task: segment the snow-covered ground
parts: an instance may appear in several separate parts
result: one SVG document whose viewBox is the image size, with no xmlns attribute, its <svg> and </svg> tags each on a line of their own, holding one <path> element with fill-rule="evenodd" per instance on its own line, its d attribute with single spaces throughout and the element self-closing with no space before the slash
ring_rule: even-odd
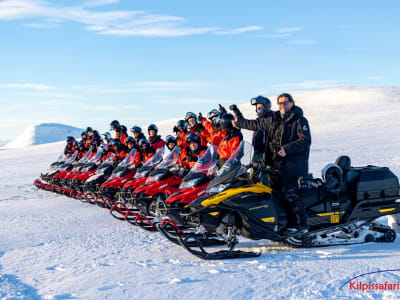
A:
<svg viewBox="0 0 400 300">
<path fill-rule="evenodd" d="M 322 299 L 330 298 L 345 299 L 400 299 L 400 291 L 353 291 L 348 284 L 339 289 L 347 281 L 358 275 L 376 271 L 400 269 L 400 240 L 389 244 L 380 243 L 312 249 L 294 249 L 266 241 L 255 242 L 245 241 L 239 249 L 261 248 L 263 253 L 259 258 L 221 261 L 202 261 L 189 254 L 181 248 L 167 241 L 157 233 L 149 233 L 125 223 L 112 218 L 106 210 L 62 196 L 36 189 L 32 184 L 33 180 L 57 158 L 64 146 L 62 142 L 19 149 L 0 151 L 0 294 L 3 299 L 225 299 Z M 317 176 L 324 165 L 333 161 L 339 154 L 350 154 L 354 166 L 370 164 L 388 166 L 400 177 L 400 127 L 397 117 L 400 107 L 400 88 L 337 88 L 318 91 L 298 93 L 294 95 L 298 105 L 302 107 L 310 123 L 313 139 L 310 166 L 311 171 Z M 356 280 L 366 283 L 396 283 L 400 281 L 400 271 L 394 271 L 367 275 Z M 170 133 L 174 120 L 159 123 L 162 132 Z M 254 107 L 244 103 L 241 107 L 246 116 L 252 116 Z"/>
</svg>

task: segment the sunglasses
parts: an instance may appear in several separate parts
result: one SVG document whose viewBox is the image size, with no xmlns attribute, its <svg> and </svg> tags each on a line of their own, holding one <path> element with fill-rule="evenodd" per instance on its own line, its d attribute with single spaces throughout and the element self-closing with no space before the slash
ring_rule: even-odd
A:
<svg viewBox="0 0 400 300">
<path fill-rule="evenodd" d="M 286 105 L 290 103 L 290 101 L 286 100 L 287 101 L 278 102 L 279 107 L 281 105 Z"/>
</svg>

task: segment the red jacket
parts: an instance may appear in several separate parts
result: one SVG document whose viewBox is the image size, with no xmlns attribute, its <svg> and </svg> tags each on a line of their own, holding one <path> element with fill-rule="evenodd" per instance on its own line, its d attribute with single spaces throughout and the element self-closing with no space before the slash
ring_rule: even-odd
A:
<svg viewBox="0 0 400 300">
<path fill-rule="evenodd" d="M 181 150 L 180 155 L 179 161 L 181 165 L 189 168 L 190 169 L 191 169 L 200 157 L 206 152 L 207 148 L 203 146 L 199 146 L 199 148 L 195 151 L 197 152 L 193 152 L 187 147 Z"/>
<path fill-rule="evenodd" d="M 221 131 L 218 135 L 214 136 L 212 144 L 214 145 L 218 145 L 218 151 L 217 151 L 219 159 L 227 159 L 236 151 L 240 144 L 240 143 L 243 139 L 243 137 L 239 129 L 235 128 L 230 133 L 225 130 Z"/>
<path fill-rule="evenodd" d="M 207 142 L 211 144 L 212 144 L 213 137 L 219 133 L 221 130 L 219 125 L 218 128 L 215 129 L 211 122 L 204 118 L 203 118 L 201 122 L 204 127 L 205 127 L 209 134 L 209 136 Z"/>
<path fill-rule="evenodd" d="M 187 144 L 186 143 L 187 136 L 188 134 L 187 132 L 179 131 L 177 134 L 177 146 L 181 147 L 182 149 L 186 148 Z"/>
<path fill-rule="evenodd" d="M 194 127 L 189 129 L 189 133 L 193 133 L 198 135 L 201 137 L 202 143 L 201 141 L 202 146 L 207 146 L 207 142 L 211 139 L 209 132 L 206 129 L 201 123 L 197 123 Z"/>
<path fill-rule="evenodd" d="M 115 138 L 116 138 L 120 139 L 122 144 L 125 145 L 126 145 L 126 141 L 127 135 L 121 131 L 117 132 L 116 133 Z"/>
<path fill-rule="evenodd" d="M 151 137 L 149 137 L 149 141 L 151 146 L 157 151 L 158 149 L 163 148 L 165 143 L 164 142 L 158 134 L 157 136 Z"/>
</svg>

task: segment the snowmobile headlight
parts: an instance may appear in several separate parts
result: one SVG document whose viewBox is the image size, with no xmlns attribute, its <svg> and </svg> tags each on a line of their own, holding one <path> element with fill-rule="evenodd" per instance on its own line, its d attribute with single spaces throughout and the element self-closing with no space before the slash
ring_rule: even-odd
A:
<svg viewBox="0 0 400 300">
<path fill-rule="evenodd" d="M 221 184 L 216 186 L 215 186 L 209 189 L 208 192 L 209 193 L 220 193 L 227 188 L 228 185 L 225 185 Z"/>
</svg>

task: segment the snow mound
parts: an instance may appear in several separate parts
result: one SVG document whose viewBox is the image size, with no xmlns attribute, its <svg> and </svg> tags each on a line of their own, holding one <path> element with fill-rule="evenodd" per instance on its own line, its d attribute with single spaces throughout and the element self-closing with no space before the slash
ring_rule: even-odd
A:
<svg viewBox="0 0 400 300">
<path fill-rule="evenodd" d="M 80 137 L 80 135 L 83 129 L 63 124 L 55 123 L 43 123 L 29 126 L 22 134 L 8 144 L 3 147 L 6 148 L 22 148 L 30 146 L 50 143 L 62 141 L 68 136 Z"/>
</svg>

